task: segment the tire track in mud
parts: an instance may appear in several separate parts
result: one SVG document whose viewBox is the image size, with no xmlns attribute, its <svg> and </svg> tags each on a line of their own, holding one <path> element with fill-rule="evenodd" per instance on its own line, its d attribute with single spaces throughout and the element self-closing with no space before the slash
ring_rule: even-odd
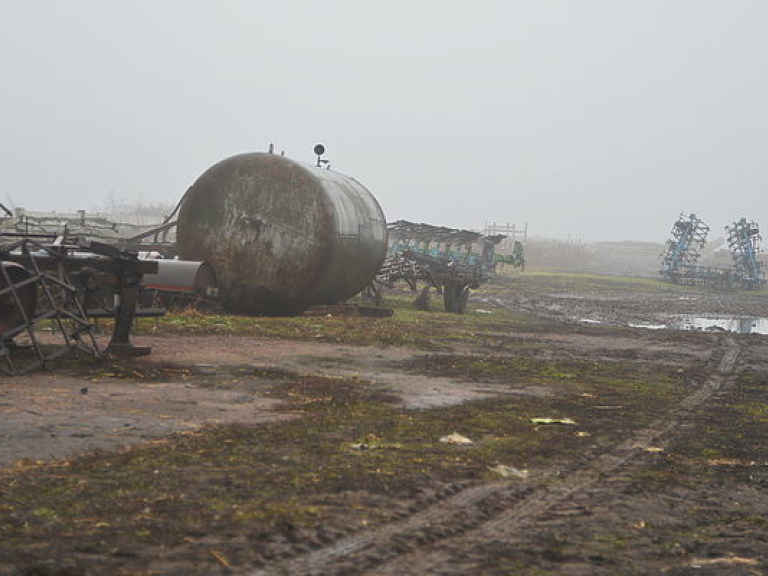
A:
<svg viewBox="0 0 768 576">
<path fill-rule="evenodd" d="M 498 482 L 472 486 L 463 489 L 459 486 L 447 490 L 426 503 L 424 508 L 379 528 L 354 533 L 319 549 L 274 563 L 250 574 L 256 576 L 291 574 L 322 575 L 359 573 L 384 574 L 410 574 L 439 573 L 442 566 L 449 573 L 455 550 L 494 539 L 509 539 L 518 535 L 544 513 L 556 511 L 557 507 L 569 503 L 571 498 L 592 488 L 624 466 L 640 459 L 653 446 L 663 445 L 665 437 L 669 435 L 696 410 L 733 382 L 736 365 L 741 349 L 735 338 L 731 334 L 723 336 L 720 361 L 716 370 L 702 385 L 681 401 L 669 418 L 657 421 L 633 434 L 610 451 L 599 456 L 588 466 L 570 473 L 563 479 L 556 470 L 537 474 L 538 487 L 528 487 L 518 483 Z"/>
</svg>

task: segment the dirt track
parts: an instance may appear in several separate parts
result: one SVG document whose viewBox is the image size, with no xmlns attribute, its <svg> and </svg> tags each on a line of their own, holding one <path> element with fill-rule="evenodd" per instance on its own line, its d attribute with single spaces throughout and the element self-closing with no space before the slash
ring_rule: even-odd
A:
<svg viewBox="0 0 768 576">
<path fill-rule="evenodd" d="M 458 564 L 463 565 L 462 570 L 472 570 L 481 568 L 466 557 L 472 555 L 472 550 L 492 541 L 513 541 L 521 538 L 545 516 L 555 516 L 572 510 L 572 497 L 591 492 L 600 492 L 602 499 L 611 494 L 610 478 L 622 474 L 636 473 L 644 467 L 649 449 L 664 450 L 671 432 L 686 422 L 688 416 L 731 382 L 740 347 L 731 336 L 724 336 L 722 358 L 714 375 L 681 402 L 679 410 L 648 427 L 639 430 L 609 451 L 598 455 L 583 468 L 570 471 L 567 477 L 555 487 L 544 486 L 520 496 L 518 487 L 510 488 L 507 483 L 488 484 L 460 490 L 414 515 L 379 529 L 348 537 L 328 547 L 254 573 L 258 575 L 310 573 L 319 575 L 334 573 L 340 560 L 349 565 L 374 569 L 377 574 L 419 574 L 454 573 Z M 538 483 L 547 484 L 557 473 L 557 469 L 540 472 Z M 498 502 L 498 508 L 489 514 L 481 505 L 490 500 Z"/>
<path fill-rule="evenodd" d="M 89 382 L 46 375 L 1 384 L 0 399 L 2 411 L 0 463 L 66 457 L 81 451 L 118 448 L 209 422 L 235 421 L 253 424 L 290 417 L 275 400 L 261 393 L 268 385 L 239 377 L 252 368 L 284 370 L 288 373 L 360 378 L 380 392 L 396 395 L 403 410 L 427 409 L 477 400 L 527 398 L 547 408 L 560 403 L 580 421 L 579 434 L 555 435 L 546 459 L 529 462 L 528 477 L 504 479 L 474 476 L 447 482 L 426 481 L 418 495 L 408 498 L 390 494 L 368 495 L 369 501 L 392 510 L 388 520 L 358 526 L 339 514 L 317 529 L 250 543 L 215 533 L 188 539 L 184 546 L 145 545 L 136 558 L 60 553 L 54 563 L 35 564 L 18 549 L 11 558 L 0 553 L 0 574 L 14 574 L 33 564 L 45 574 L 519 574 L 764 574 L 768 568 L 768 495 L 768 390 L 768 336 L 717 333 L 690 333 L 545 322 L 533 330 L 482 335 L 493 347 L 458 350 L 464 357 L 510 359 L 532 354 L 537 358 L 625 365 L 642 370 L 661 369 L 681 374 L 682 389 L 653 405 L 603 388 L 574 404 L 566 391 L 552 384 L 508 384 L 502 379 L 468 377 L 461 373 L 453 356 L 396 348 L 373 349 L 334 344 L 279 341 L 246 337 L 186 338 L 182 343 L 159 337 L 141 339 L 156 348 L 147 365 L 189 371 L 181 381 L 133 383 L 127 399 L 125 383 L 107 376 Z M 550 318 L 597 318 L 619 326 L 687 311 L 756 314 L 763 308 L 760 297 L 679 298 L 664 292 L 645 294 L 642 302 L 620 293 L 599 296 L 561 291 L 543 295 L 519 291 L 494 293 L 475 306 L 525 309 Z M 62 565 L 71 572 L 55 572 Z"/>
</svg>

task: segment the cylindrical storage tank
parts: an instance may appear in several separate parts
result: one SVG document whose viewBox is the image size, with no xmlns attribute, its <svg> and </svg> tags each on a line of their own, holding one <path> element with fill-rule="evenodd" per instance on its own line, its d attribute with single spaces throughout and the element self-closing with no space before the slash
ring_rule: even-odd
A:
<svg viewBox="0 0 768 576">
<path fill-rule="evenodd" d="M 314 304 L 329 304 L 344 300 L 360 292 L 374 277 L 385 257 L 387 234 L 385 216 L 375 198 L 363 185 L 350 177 L 267 153 L 246 153 L 223 160 L 206 171 L 187 192 L 181 204 L 177 229 L 177 243 L 180 259 L 206 261 L 213 266 L 218 282 L 220 300 L 229 311 L 257 314 L 291 314 Z"/>
<path fill-rule="evenodd" d="M 217 297 L 218 293 L 216 276 L 213 268 L 209 263 L 205 262 L 158 259 L 154 260 L 158 266 L 157 272 L 153 274 L 143 274 L 141 285 L 148 289 L 169 292 L 186 293 L 205 298 Z"/>
</svg>

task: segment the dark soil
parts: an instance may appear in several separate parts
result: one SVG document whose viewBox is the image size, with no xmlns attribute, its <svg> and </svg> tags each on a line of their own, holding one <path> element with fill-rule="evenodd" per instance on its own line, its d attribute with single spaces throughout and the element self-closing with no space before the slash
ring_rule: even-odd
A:
<svg viewBox="0 0 768 576">
<path fill-rule="evenodd" d="M 471 314 L 494 316 L 508 310 L 533 314 L 522 323 L 488 322 L 441 350 L 268 339 L 242 335 L 136 337 L 154 349 L 152 356 L 126 364 L 38 374 L 0 381 L 0 575 L 158 574 L 523 574 L 697 574 L 765 574 L 768 563 L 768 336 L 630 328 L 681 313 L 762 315 L 765 295 L 713 292 L 604 280 L 534 277 L 502 281 L 470 299 Z M 464 445 L 440 441 L 455 431 L 472 441 Z"/>
</svg>

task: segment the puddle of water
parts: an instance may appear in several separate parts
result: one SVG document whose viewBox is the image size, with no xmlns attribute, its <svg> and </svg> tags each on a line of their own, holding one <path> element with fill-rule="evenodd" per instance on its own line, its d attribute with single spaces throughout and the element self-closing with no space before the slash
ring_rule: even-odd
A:
<svg viewBox="0 0 768 576">
<path fill-rule="evenodd" d="M 715 331 L 719 330 L 742 334 L 757 334 L 768 335 L 768 318 L 741 317 L 727 316 L 686 316 L 673 317 L 667 324 L 635 323 L 629 323 L 628 327 L 652 330 L 679 330 L 702 331 Z M 588 318 L 577 318 L 578 322 L 585 324 L 605 324 L 605 321 Z"/>
<path fill-rule="evenodd" d="M 728 317 L 705 317 L 683 316 L 674 321 L 667 324 L 654 324 L 630 323 L 629 327 L 656 330 L 673 329 L 682 330 L 696 330 L 705 331 L 720 330 L 742 334 L 768 334 L 768 318 Z"/>
<path fill-rule="evenodd" d="M 633 328 L 641 328 L 653 330 L 658 330 L 667 329 L 670 327 L 665 324 L 636 324 L 630 323 L 629 326 Z"/>
<path fill-rule="evenodd" d="M 768 318 L 732 317 L 707 317 L 683 316 L 676 322 L 670 324 L 669 328 L 688 330 L 701 330 L 705 331 L 718 329 L 741 334 L 768 334 Z"/>
</svg>

